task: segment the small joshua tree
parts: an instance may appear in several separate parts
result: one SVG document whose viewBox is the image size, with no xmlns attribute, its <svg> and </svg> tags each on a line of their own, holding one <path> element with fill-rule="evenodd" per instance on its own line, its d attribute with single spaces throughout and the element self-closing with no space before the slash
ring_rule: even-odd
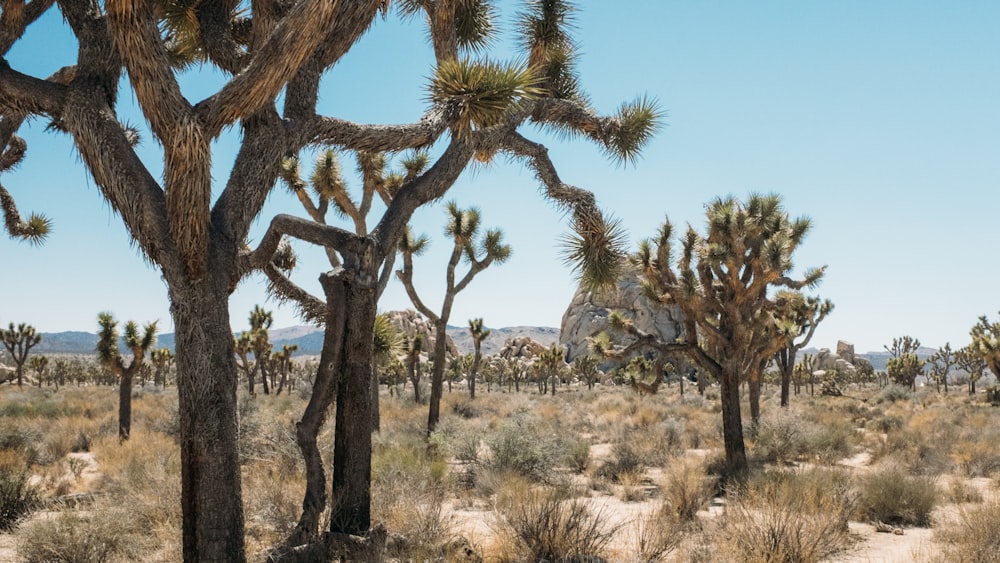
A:
<svg viewBox="0 0 1000 563">
<path fill-rule="evenodd" d="M 98 315 L 99 339 L 96 350 L 100 364 L 119 378 L 119 439 L 123 441 L 129 438 L 131 427 L 131 394 L 133 379 L 143 362 L 147 352 L 156 342 L 157 322 L 147 323 L 141 333 L 135 321 L 128 321 L 125 325 L 122 339 L 125 345 L 132 353 L 132 360 L 126 365 L 118 346 L 119 335 L 116 321 L 111 313 L 105 312 Z"/>
<path fill-rule="evenodd" d="M 166 388 L 167 376 L 174 363 L 174 354 L 167 348 L 160 348 L 152 351 L 150 355 L 154 370 L 154 385 L 161 388 Z"/>
<path fill-rule="evenodd" d="M 511 251 L 509 245 L 503 244 L 503 233 L 498 229 L 490 229 L 480 238 L 480 213 L 475 207 L 462 211 L 455 202 L 449 202 L 446 206 L 448 221 L 444 234 L 453 240 L 453 249 L 446 268 L 446 289 L 440 313 L 433 312 L 420 298 L 413 284 L 413 257 L 423 252 L 429 242 L 425 236 L 415 238 L 408 228 L 398 244 L 403 260 L 403 268 L 397 271 L 397 275 L 403 284 L 411 301 L 418 311 L 430 320 L 435 328 L 435 341 L 432 355 L 433 367 L 427 431 L 429 435 L 436 428 L 440 415 L 440 403 L 442 395 L 446 353 L 447 325 L 456 295 L 467 287 L 474 277 L 494 263 L 501 264 L 509 258 Z M 469 269 L 461 279 L 456 279 L 456 269 L 463 257 L 469 264 Z"/>
<path fill-rule="evenodd" d="M 779 304 L 779 315 L 786 322 L 790 323 L 794 330 L 789 331 L 785 346 L 778 350 L 774 357 L 781 374 L 781 393 L 780 406 L 789 407 L 789 389 L 795 366 L 797 353 L 809 343 L 817 327 L 834 308 L 833 303 L 829 300 L 822 301 L 817 297 L 808 296 L 796 291 L 779 291 L 776 296 L 776 300 Z"/>
<path fill-rule="evenodd" d="M 968 387 L 968 395 L 975 395 L 976 391 L 976 384 L 983 376 L 988 368 L 986 362 L 973 343 L 968 346 L 961 348 L 955 352 L 955 362 L 957 367 L 967 373 Z"/>
<path fill-rule="evenodd" d="M 247 378 L 248 390 L 251 396 L 255 395 L 255 384 L 256 374 L 260 371 L 262 378 L 262 385 L 265 394 L 270 394 L 270 388 L 268 382 L 268 376 L 270 372 L 270 363 L 271 345 L 269 339 L 269 330 L 273 322 L 273 315 L 256 304 L 249 317 L 250 329 L 241 333 L 235 339 L 235 351 L 238 366 Z M 248 357 L 253 354 L 253 361 Z"/>
<path fill-rule="evenodd" d="M 952 367 L 956 365 L 956 360 L 955 355 L 949 343 L 947 343 L 942 347 L 928 359 L 929 375 L 935 382 L 939 392 L 942 384 L 947 395 L 948 390 L 948 380 Z"/>
<path fill-rule="evenodd" d="M 887 376 L 895 383 L 915 390 L 915 381 L 918 376 L 922 375 L 926 362 L 919 359 L 916 353 L 920 346 L 920 341 L 910 336 L 904 336 L 899 338 L 894 338 L 891 346 L 884 346 L 891 356 L 887 362 L 886 369 Z"/>
<path fill-rule="evenodd" d="M 37 355 L 30 358 L 29 363 L 29 367 L 35 374 L 37 387 L 41 387 L 48 377 L 49 360 L 47 356 Z"/>
<path fill-rule="evenodd" d="M 13 322 L 11 322 L 8 329 L 0 329 L 0 339 L 14 361 L 15 365 L 17 383 L 18 387 L 22 387 L 23 369 L 28 357 L 31 348 L 40 343 L 42 339 L 42 335 L 36 333 L 35 328 L 24 323 L 20 323 L 16 328 Z"/>
<path fill-rule="evenodd" d="M 481 351 L 481 347 L 482 341 L 488 337 L 492 332 L 483 325 L 483 318 L 469 319 L 469 329 L 473 339 L 474 349 L 474 358 L 469 377 L 470 400 L 475 398 L 475 386 L 482 356 Z"/>
<path fill-rule="evenodd" d="M 592 390 L 601 373 L 599 369 L 600 362 L 600 358 L 591 354 L 579 355 L 579 356 L 573 360 L 571 367 L 573 374 L 582 382 L 586 384 L 589 390 Z"/>
</svg>

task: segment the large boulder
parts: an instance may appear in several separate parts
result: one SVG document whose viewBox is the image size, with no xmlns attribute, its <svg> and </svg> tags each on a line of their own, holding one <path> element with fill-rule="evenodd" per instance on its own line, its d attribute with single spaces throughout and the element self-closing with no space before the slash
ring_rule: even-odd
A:
<svg viewBox="0 0 1000 563">
<path fill-rule="evenodd" d="M 564 315 L 561 323 L 560 344 L 567 349 L 566 359 L 569 363 L 575 358 L 588 352 L 588 339 L 608 329 L 608 316 L 614 310 L 620 311 L 642 331 L 657 335 L 664 341 L 673 341 L 682 334 L 682 313 L 677 306 L 664 307 L 658 304 L 654 305 L 643 293 L 637 272 L 632 271 L 625 274 L 619 281 L 616 287 L 598 292 L 578 289 Z M 629 338 L 615 335 L 615 341 L 625 344 Z"/>
<path fill-rule="evenodd" d="M 435 329 L 432 323 L 412 309 L 396 311 L 391 311 L 386 314 L 396 331 L 410 339 L 414 338 L 418 333 L 424 341 L 423 348 L 424 353 L 429 355 L 433 351 L 435 342 Z M 459 355 L 459 351 L 450 337 L 446 335 L 446 349 L 448 357 L 455 357 Z"/>
<path fill-rule="evenodd" d="M 836 354 L 842 359 L 851 364 L 855 364 L 856 362 L 855 348 L 853 344 L 842 340 L 838 340 L 836 348 Z"/>
</svg>

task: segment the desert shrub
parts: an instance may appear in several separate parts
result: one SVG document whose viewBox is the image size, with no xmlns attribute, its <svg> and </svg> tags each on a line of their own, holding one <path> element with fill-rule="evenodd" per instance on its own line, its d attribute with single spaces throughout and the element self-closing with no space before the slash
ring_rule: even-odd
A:
<svg viewBox="0 0 1000 563">
<path fill-rule="evenodd" d="M 566 492 L 550 488 L 543 489 L 525 488 L 512 494 L 501 495 L 497 503 L 497 517 L 493 525 L 497 533 L 512 540 L 519 554 L 519 560 L 542 561 L 583 561 L 602 556 L 620 527 L 604 525 L 605 517 L 600 511 L 592 513 L 583 500 L 566 498 Z"/>
<path fill-rule="evenodd" d="M 949 471 L 954 465 L 950 452 L 954 440 L 933 429 L 926 431 L 905 426 L 902 429 L 888 432 L 885 437 L 871 453 L 874 460 L 887 459 L 906 468 L 910 473 L 929 476 L 935 476 Z"/>
<path fill-rule="evenodd" d="M 991 428 L 967 433 L 958 443 L 954 444 L 952 459 L 959 470 L 967 477 L 989 477 L 1000 472 L 1000 451 L 996 446 L 1000 438 L 1000 433 L 995 428 Z"/>
<path fill-rule="evenodd" d="M 590 444 L 589 440 L 583 439 L 578 439 L 568 442 L 565 448 L 565 457 L 567 466 L 575 473 L 583 473 L 589 465 L 591 460 L 590 453 Z"/>
<path fill-rule="evenodd" d="M 948 502 L 957 504 L 970 503 L 981 503 L 984 499 L 980 490 L 959 478 L 952 478 L 944 492 Z"/>
<path fill-rule="evenodd" d="M 899 417 L 890 415 L 884 415 L 873 420 L 869 427 L 874 430 L 879 432 L 886 433 L 902 428 L 903 424 L 903 420 Z"/>
<path fill-rule="evenodd" d="M 682 461 L 668 467 L 666 476 L 661 485 L 661 492 L 663 499 L 664 509 L 669 511 L 671 521 L 684 524 L 694 519 L 698 511 L 708 503 L 716 489 L 716 479 L 707 475 L 703 463 L 690 461 Z"/>
<path fill-rule="evenodd" d="M 801 473 L 774 471 L 755 476 L 730 496 L 724 517 L 723 533 L 727 552 L 739 555 L 739 560 L 757 562 L 816 562 L 848 546 L 848 517 L 852 510 L 854 498 L 846 475 L 840 471 L 820 469 Z"/>
<path fill-rule="evenodd" d="M 558 446 L 554 439 L 541 436 L 534 431 L 526 415 L 517 414 L 485 440 L 491 454 L 484 464 L 491 470 L 504 472 L 508 471 L 545 481 L 555 463 Z"/>
<path fill-rule="evenodd" d="M 1000 526 L 1000 502 L 994 501 L 983 505 L 971 508 L 963 508 L 960 512 L 957 521 L 936 531 L 935 540 L 943 545 L 943 561 L 960 561 L 964 563 L 991 563 L 996 561 L 1000 552 L 1000 535 L 996 534 Z"/>
<path fill-rule="evenodd" d="M 61 512 L 56 518 L 37 521 L 27 525 L 19 536 L 18 554 L 27 563 L 102 563 L 110 561 L 129 561 L 140 560 L 144 552 L 142 548 L 144 541 L 143 532 L 136 524 L 135 519 L 126 511 L 105 506 L 106 510 L 95 510 L 86 515 L 73 511 Z"/>
<path fill-rule="evenodd" d="M 753 446 L 752 451 L 755 456 L 762 460 L 772 462 L 782 462 L 797 459 L 805 450 L 804 422 L 801 417 L 785 409 L 767 412 L 761 419 Z"/>
<path fill-rule="evenodd" d="M 452 403 L 452 412 L 464 419 L 470 419 L 479 417 L 481 413 L 477 406 L 473 404 L 473 401 L 466 399 L 462 400 L 457 400 Z"/>
<path fill-rule="evenodd" d="M 875 399 L 876 403 L 892 403 L 898 401 L 908 401 L 914 396 L 908 387 L 896 384 L 890 384 L 884 388 L 876 395 Z"/>
<path fill-rule="evenodd" d="M 836 422 L 828 424 L 811 426 L 805 436 L 804 451 L 805 455 L 814 455 L 821 461 L 825 463 L 832 463 L 849 456 L 853 453 L 855 446 L 861 441 L 861 435 L 857 432 L 852 424 L 844 422 Z"/>
<path fill-rule="evenodd" d="M 641 473 L 645 468 L 641 458 L 636 450 L 632 441 L 626 437 L 616 440 L 612 445 L 612 457 L 601 464 L 595 472 L 595 477 L 617 481 L 620 475 Z"/>
<path fill-rule="evenodd" d="M 865 519 L 900 525 L 929 525 L 930 515 L 937 502 L 938 494 L 934 479 L 929 477 L 909 475 L 904 469 L 896 465 L 888 465 L 862 478 L 860 482 L 860 494 L 858 508 L 860 515 Z"/>
<path fill-rule="evenodd" d="M 0 532 L 12 529 L 19 521 L 37 508 L 41 502 L 40 494 L 36 488 L 29 484 L 29 474 L 23 462 L 11 453 L 4 453 L 0 458 Z"/>
<path fill-rule="evenodd" d="M 382 515 L 389 529 L 393 532 L 396 541 L 391 545 L 388 556 L 407 561 L 424 561 L 433 560 L 441 556 L 446 544 L 453 536 L 453 518 L 444 512 L 442 503 L 443 496 L 432 492 L 428 494 L 409 495 L 392 506 L 388 513 Z"/>
<path fill-rule="evenodd" d="M 676 549 L 684 537 L 685 526 L 676 519 L 672 507 L 665 503 L 661 503 L 657 510 L 650 513 L 643 513 L 633 521 L 636 554 L 634 560 L 644 562 L 652 562 L 659 561 Z"/>
</svg>

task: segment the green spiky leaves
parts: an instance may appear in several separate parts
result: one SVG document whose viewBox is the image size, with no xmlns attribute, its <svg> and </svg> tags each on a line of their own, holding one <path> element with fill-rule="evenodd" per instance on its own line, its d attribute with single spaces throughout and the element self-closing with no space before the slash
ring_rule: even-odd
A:
<svg viewBox="0 0 1000 563">
<path fill-rule="evenodd" d="M 456 3 L 455 19 L 456 37 L 459 44 L 462 48 L 475 52 L 479 52 L 486 49 L 495 40 L 497 31 L 494 22 L 496 18 L 496 8 L 491 0 L 463 0 Z"/>
<path fill-rule="evenodd" d="M 660 128 L 662 124 L 662 112 L 657 101 L 653 98 L 644 95 L 631 102 L 622 103 L 615 117 L 616 126 L 611 136 L 604 145 L 605 152 L 609 158 L 616 159 L 624 164 L 635 163 L 641 151 Z"/>
<path fill-rule="evenodd" d="M 542 92 L 537 78 L 525 65 L 514 63 L 503 63 L 488 61 L 472 61 L 467 59 L 445 61 L 440 64 L 431 80 L 429 99 L 435 104 L 452 108 L 456 111 L 454 126 L 456 134 L 461 135 L 476 129 L 488 128 L 500 124 L 509 111 L 517 107 L 521 102 L 538 97 Z"/>
<path fill-rule="evenodd" d="M 398 245 L 399 251 L 405 254 L 420 255 L 425 251 L 429 244 L 429 239 L 425 234 L 418 237 L 413 234 L 412 228 L 408 225 L 405 230 L 403 236 L 401 237 Z"/>
<path fill-rule="evenodd" d="M 12 196 L 6 189 L 0 186 L 0 207 L 3 211 L 5 227 L 11 237 L 26 241 L 33 245 L 42 245 L 51 233 L 53 223 L 51 219 L 39 213 L 32 213 L 25 222 L 22 218 Z"/>
<path fill-rule="evenodd" d="M 606 220 L 597 214 L 575 213 L 571 233 L 564 236 L 562 241 L 564 262 L 570 267 L 582 286 L 588 290 L 608 288 L 614 285 L 620 276 L 625 263 L 626 233 L 620 221 L 616 219 Z"/>
</svg>

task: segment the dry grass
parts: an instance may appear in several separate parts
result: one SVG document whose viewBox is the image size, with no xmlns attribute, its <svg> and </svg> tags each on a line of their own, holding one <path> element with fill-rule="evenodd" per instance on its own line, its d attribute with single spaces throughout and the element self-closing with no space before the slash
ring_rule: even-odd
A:
<svg viewBox="0 0 1000 563">
<path fill-rule="evenodd" d="M 979 506 L 961 509 L 957 519 L 936 532 L 935 541 L 943 545 L 942 560 L 966 563 L 986 563 L 995 562 L 1000 556 L 1000 535 L 996 534 L 1000 526 L 1000 502 L 993 501 Z"/>
</svg>

